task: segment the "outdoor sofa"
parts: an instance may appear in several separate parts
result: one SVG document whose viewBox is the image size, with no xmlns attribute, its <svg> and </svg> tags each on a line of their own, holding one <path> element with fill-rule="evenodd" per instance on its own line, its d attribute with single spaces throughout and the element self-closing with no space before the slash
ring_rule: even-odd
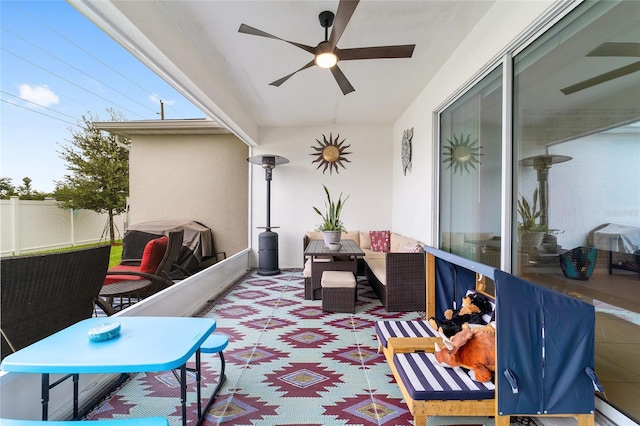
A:
<svg viewBox="0 0 640 426">
<path fill-rule="evenodd" d="M 425 279 L 425 255 L 420 242 L 414 239 L 389 231 L 351 231 L 342 233 L 342 239 L 352 239 L 365 254 L 363 258 L 358 260 L 358 275 L 365 276 L 387 312 L 412 311 L 424 311 L 426 298 Z M 305 285 L 313 290 L 319 288 L 320 277 L 311 277 L 311 260 L 305 257 L 303 274 L 305 278 Z M 305 249 L 311 240 L 323 238 L 321 232 L 307 232 L 302 240 Z M 388 234 L 388 241 L 386 247 L 381 247 L 379 238 L 385 238 Z M 332 261 L 332 255 L 318 261 Z M 387 251 L 374 251 L 377 247 Z M 374 239 L 374 243 L 372 248 L 372 235 Z"/>
</svg>

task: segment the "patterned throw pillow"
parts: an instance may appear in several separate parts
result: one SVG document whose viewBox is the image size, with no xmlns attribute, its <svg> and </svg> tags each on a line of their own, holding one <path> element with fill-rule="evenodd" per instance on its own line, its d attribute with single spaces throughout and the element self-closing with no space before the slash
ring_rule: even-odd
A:
<svg viewBox="0 0 640 426">
<path fill-rule="evenodd" d="M 423 250 L 422 246 L 418 243 L 405 242 L 404 247 L 404 252 L 409 253 L 421 253 Z"/>
<path fill-rule="evenodd" d="M 384 231 L 370 231 L 371 246 L 371 250 L 375 252 L 390 252 L 390 230 Z"/>
</svg>

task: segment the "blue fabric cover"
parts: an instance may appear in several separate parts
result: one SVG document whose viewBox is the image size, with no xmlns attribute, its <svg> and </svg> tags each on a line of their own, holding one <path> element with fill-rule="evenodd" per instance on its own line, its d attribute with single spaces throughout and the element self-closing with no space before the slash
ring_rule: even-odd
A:
<svg viewBox="0 0 640 426">
<path fill-rule="evenodd" d="M 594 338 L 595 312 L 593 306 L 501 271 L 495 270 L 496 299 L 497 343 L 498 348 L 496 376 L 498 391 L 498 410 L 500 414 L 586 414 L 594 411 L 594 388 L 591 380 L 584 370 L 588 367 L 594 368 Z M 507 369 L 515 376 L 519 393 L 513 394 L 511 386 L 504 373 Z"/>
<path fill-rule="evenodd" d="M 436 297 L 435 316 L 438 318 L 444 318 L 444 312 L 448 309 L 452 309 L 454 300 L 457 308 L 460 308 L 461 302 L 468 289 L 475 290 L 476 286 L 476 277 L 475 272 L 466 268 L 455 265 L 445 260 L 436 257 L 436 278 L 435 291 Z"/>
</svg>

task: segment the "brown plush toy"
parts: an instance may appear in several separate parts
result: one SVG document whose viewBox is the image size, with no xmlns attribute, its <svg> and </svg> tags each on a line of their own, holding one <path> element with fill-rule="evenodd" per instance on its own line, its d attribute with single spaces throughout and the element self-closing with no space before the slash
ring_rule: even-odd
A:
<svg viewBox="0 0 640 426">
<path fill-rule="evenodd" d="M 483 325 L 487 323 L 483 320 L 483 315 L 490 313 L 492 311 L 492 307 L 488 299 L 484 296 L 478 293 L 472 293 L 463 298 L 461 308 L 456 310 L 449 309 L 444 312 L 445 319 L 439 319 L 433 316 L 429 320 L 430 325 L 436 330 L 442 330 L 445 336 L 451 337 L 462 330 L 463 324 L 478 324 Z"/>
<path fill-rule="evenodd" d="M 473 379 L 480 382 L 486 382 L 491 380 L 492 374 L 495 370 L 495 330 L 493 326 L 470 327 L 465 325 L 461 331 L 455 335 L 449 340 L 443 335 L 443 341 L 446 347 L 440 348 L 436 345 L 435 357 L 437 361 L 452 367 L 460 366 L 468 369 L 472 371 L 473 375 L 470 374 Z"/>
</svg>

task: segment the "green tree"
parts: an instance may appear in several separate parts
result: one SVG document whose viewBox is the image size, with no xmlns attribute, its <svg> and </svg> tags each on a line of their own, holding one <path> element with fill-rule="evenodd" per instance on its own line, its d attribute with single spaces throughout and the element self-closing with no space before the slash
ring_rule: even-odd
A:
<svg viewBox="0 0 640 426">
<path fill-rule="evenodd" d="M 18 196 L 24 200 L 42 200 L 51 195 L 45 192 L 34 190 L 32 186 L 32 179 L 28 177 L 22 178 L 23 185 L 16 187 L 14 186 L 11 178 L 7 177 L 2 177 L 0 180 L 0 198 L 7 199 L 13 196 Z"/>
<path fill-rule="evenodd" d="M 23 177 L 23 185 L 19 186 L 16 190 L 17 194 L 21 199 L 26 200 L 44 200 L 48 194 L 40 191 L 34 190 L 32 186 L 32 179 L 28 177 Z"/>
<path fill-rule="evenodd" d="M 0 198 L 7 199 L 17 194 L 15 186 L 14 186 L 11 178 L 7 177 L 0 177 Z"/>
<path fill-rule="evenodd" d="M 125 212 L 129 182 L 128 147 L 130 143 L 130 139 L 122 139 L 116 140 L 116 136 L 110 134 L 106 135 L 94 126 L 94 121 L 100 121 L 89 112 L 88 116 L 82 116 L 82 122 L 78 125 L 80 129 L 70 128 L 72 139 L 67 141 L 71 145 L 61 145 L 60 157 L 67 162 L 66 168 L 71 173 L 64 176 L 64 181 L 56 182 L 55 198 L 60 202 L 60 208 L 86 209 L 108 214 L 110 239 L 112 245 L 115 240 L 115 233 L 113 216 Z M 125 117 L 111 109 L 107 108 L 111 121 L 123 121 Z"/>
</svg>

